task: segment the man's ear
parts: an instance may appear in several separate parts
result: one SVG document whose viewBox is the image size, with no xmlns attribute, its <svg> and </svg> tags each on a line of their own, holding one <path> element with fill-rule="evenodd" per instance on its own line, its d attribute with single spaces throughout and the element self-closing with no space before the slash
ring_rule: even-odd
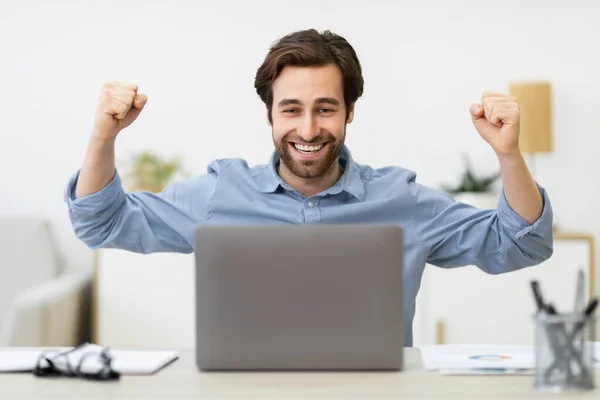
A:
<svg viewBox="0 0 600 400">
<path fill-rule="evenodd" d="M 271 126 L 272 128 L 272 124 L 271 121 L 269 117 L 269 110 L 267 106 L 265 106 L 266 112 L 266 118 L 268 126 Z"/>
<path fill-rule="evenodd" d="M 355 103 L 352 103 L 349 108 L 348 113 L 347 119 L 346 123 L 348 124 L 352 122 L 354 117 L 354 111 Z"/>
</svg>

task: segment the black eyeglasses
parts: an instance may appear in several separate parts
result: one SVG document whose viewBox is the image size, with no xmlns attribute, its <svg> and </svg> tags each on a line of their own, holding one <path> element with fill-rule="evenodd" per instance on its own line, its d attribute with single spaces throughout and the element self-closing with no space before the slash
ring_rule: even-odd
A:
<svg viewBox="0 0 600 400">
<path fill-rule="evenodd" d="M 76 366 L 72 365 L 68 355 L 74 352 L 85 346 L 84 344 L 59 354 L 41 354 L 33 371 L 34 375 L 40 377 L 76 377 L 93 380 L 116 380 L 120 378 L 120 374 L 111 368 L 112 359 L 109 352 L 109 348 L 105 348 L 99 352 L 88 352 L 83 355 Z M 98 362 L 91 366 L 88 364 L 83 371 L 84 362 L 91 358 L 97 358 Z"/>
</svg>

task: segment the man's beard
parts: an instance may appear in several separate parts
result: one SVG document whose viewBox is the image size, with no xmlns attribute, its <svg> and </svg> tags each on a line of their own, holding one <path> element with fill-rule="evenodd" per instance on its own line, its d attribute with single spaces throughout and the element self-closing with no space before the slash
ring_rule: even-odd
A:
<svg viewBox="0 0 600 400">
<path fill-rule="evenodd" d="M 291 173 L 300 178 L 307 179 L 313 179 L 321 177 L 326 174 L 338 157 L 344 147 L 345 131 L 339 142 L 332 134 L 327 133 L 314 138 L 311 142 L 307 142 L 300 139 L 291 141 L 291 142 L 309 145 L 319 143 L 327 142 L 327 145 L 321 150 L 327 153 L 314 160 L 297 160 L 292 153 L 297 150 L 290 148 L 290 141 L 288 139 L 289 134 L 282 138 L 280 143 L 273 142 L 280 157 L 281 162 Z"/>
</svg>

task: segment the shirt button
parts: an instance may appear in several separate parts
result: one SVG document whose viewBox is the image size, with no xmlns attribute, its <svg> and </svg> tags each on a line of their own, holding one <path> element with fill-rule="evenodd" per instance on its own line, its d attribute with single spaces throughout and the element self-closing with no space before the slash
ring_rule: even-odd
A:
<svg viewBox="0 0 600 400">
<path fill-rule="evenodd" d="M 313 203 L 309 201 L 307 204 L 311 209 L 314 205 Z"/>
</svg>

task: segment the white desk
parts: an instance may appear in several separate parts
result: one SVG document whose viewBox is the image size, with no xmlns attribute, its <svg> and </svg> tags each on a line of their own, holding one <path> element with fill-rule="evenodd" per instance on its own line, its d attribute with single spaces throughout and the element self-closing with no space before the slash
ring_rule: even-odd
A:
<svg viewBox="0 0 600 400">
<path fill-rule="evenodd" d="M 500 377 L 449 377 L 423 370 L 417 349 L 411 348 L 406 351 L 406 369 L 401 372 L 277 372 L 273 373 L 255 372 L 201 373 L 195 368 L 193 350 L 180 350 L 180 359 L 155 375 L 138 377 L 126 376 L 115 382 L 97 382 L 68 378 L 38 378 L 30 374 L 0 374 L 0 400 L 22 399 L 109 399 L 113 400 L 136 399 L 163 399 L 167 400 L 194 399 L 329 399 L 459 399 L 463 400 L 474 399 L 557 399 L 600 399 L 600 389 L 584 393 L 557 395 L 534 392 L 532 376 Z M 595 380 L 600 383 L 600 373 Z"/>
</svg>

